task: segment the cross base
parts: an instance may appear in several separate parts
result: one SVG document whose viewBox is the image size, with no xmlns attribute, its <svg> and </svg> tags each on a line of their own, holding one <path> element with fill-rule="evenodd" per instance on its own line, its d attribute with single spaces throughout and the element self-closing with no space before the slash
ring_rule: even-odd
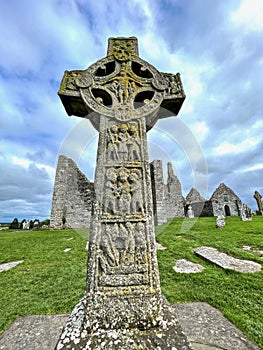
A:
<svg viewBox="0 0 263 350">
<path fill-rule="evenodd" d="M 123 323 L 121 328 L 120 324 L 116 323 L 116 328 L 105 322 L 104 327 L 94 324 L 92 331 L 89 325 L 88 317 L 96 312 L 96 305 L 87 305 L 87 299 L 85 296 L 75 307 L 61 335 L 55 350 L 107 350 L 111 349 L 122 350 L 172 350 L 192 350 L 186 337 L 177 321 L 174 311 L 162 297 L 160 305 L 162 309 L 162 315 L 159 319 L 155 327 L 151 327 L 147 329 L 131 327 L 127 328 L 127 324 Z M 100 312 L 101 304 L 97 311 Z"/>
</svg>

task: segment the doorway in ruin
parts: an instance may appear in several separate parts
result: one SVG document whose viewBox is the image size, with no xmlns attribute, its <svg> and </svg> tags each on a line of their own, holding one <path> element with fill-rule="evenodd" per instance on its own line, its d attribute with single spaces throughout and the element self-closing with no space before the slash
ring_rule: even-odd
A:
<svg viewBox="0 0 263 350">
<path fill-rule="evenodd" d="M 230 209 L 228 205 L 226 205 L 224 206 L 225 216 L 231 216 L 230 211 Z"/>
</svg>

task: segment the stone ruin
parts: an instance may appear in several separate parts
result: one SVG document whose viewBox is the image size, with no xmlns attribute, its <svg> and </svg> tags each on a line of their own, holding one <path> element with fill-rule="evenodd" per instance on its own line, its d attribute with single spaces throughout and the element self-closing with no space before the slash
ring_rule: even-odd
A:
<svg viewBox="0 0 263 350">
<path fill-rule="evenodd" d="M 218 187 L 214 192 L 209 200 L 205 200 L 197 190 L 193 187 L 189 192 L 185 199 L 182 194 L 182 187 L 179 179 L 174 173 L 171 162 L 167 164 L 167 180 L 165 183 L 163 168 L 163 164 L 161 160 L 153 160 L 150 164 L 150 168 L 152 191 L 154 218 L 155 225 L 165 224 L 169 218 L 182 217 L 188 217 L 188 208 L 191 206 L 192 217 L 207 216 L 216 216 L 220 215 L 229 216 L 240 216 L 240 218 L 251 218 L 251 210 L 247 205 L 243 204 L 240 198 L 229 187 L 222 183 Z M 94 196 L 94 184 L 82 173 L 73 160 L 65 156 L 61 155 L 58 160 L 54 186 L 50 225 L 51 229 L 90 227 L 92 203 Z"/>
<path fill-rule="evenodd" d="M 151 164 L 151 177 L 153 200 L 154 212 L 155 224 L 158 225 L 166 223 L 167 219 L 174 217 L 184 217 L 184 199 L 182 194 L 182 190 L 180 182 L 177 176 L 174 174 L 171 163 L 167 163 L 167 183 L 165 184 L 163 172 L 163 166 L 161 160 L 154 160 Z"/>
<path fill-rule="evenodd" d="M 222 215 L 222 214 L 226 216 L 240 216 L 242 208 L 242 203 L 239 197 L 235 194 L 233 190 L 232 190 L 223 183 L 222 182 L 216 190 L 215 190 L 210 199 L 213 208 L 213 212 L 215 216 Z"/>
<path fill-rule="evenodd" d="M 90 227 L 92 203 L 94 196 L 94 184 L 88 180 L 86 176 L 81 172 L 73 160 L 65 156 L 61 155 L 58 160 L 55 178 L 50 223 L 50 228 L 55 229 L 69 228 Z"/>
</svg>

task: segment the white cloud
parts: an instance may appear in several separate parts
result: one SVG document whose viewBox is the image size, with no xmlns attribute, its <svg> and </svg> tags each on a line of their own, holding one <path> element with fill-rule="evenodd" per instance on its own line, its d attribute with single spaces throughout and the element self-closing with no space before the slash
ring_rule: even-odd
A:
<svg viewBox="0 0 263 350">
<path fill-rule="evenodd" d="M 81 167 L 85 164 L 90 179 L 95 163 L 96 142 L 90 142 L 96 133 L 89 127 L 68 140 L 67 135 L 73 135 L 80 119 L 74 117 L 68 118 L 56 93 L 65 69 L 82 69 L 106 55 L 107 38 L 111 36 L 129 36 L 134 35 L 138 37 L 140 56 L 161 71 L 173 73 L 180 72 L 187 98 L 179 115 L 193 134 L 184 134 L 173 119 L 169 122 L 162 120 L 149 134 L 150 143 L 156 148 L 152 153 L 173 162 L 177 168 L 183 186 L 188 193 L 194 179 L 189 174 L 193 169 L 197 172 L 200 152 L 190 147 L 193 139 L 201 144 L 211 172 L 209 176 L 213 186 L 227 178 L 228 182 L 233 174 L 244 171 L 244 163 L 250 171 L 250 183 L 260 189 L 263 177 L 259 175 L 262 163 L 263 102 L 260 92 L 263 79 L 262 58 L 263 47 L 262 36 L 262 1 L 251 0 L 210 2 L 212 0 L 170 1 L 152 0 L 121 2 L 84 0 L 42 1 L 28 0 L 16 2 L 12 0 L 0 2 L 0 11 L 4 14 L 0 23 L 1 40 L 0 49 L 3 53 L 0 58 L 0 124 L 1 161 L 2 193 L 7 200 L 25 200 L 25 206 L 33 212 L 43 205 L 38 196 L 30 197 L 30 182 L 34 180 L 33 173 L 41 177 L 50 199 L 56 159 L 60 149 L 64 149 L 70 155 L 78 157 Z M 181 130 L 183 151 L 173 140 Z M 159 125 L 166 132 L 171 133 L 172 139 L 168 139 L 158 132 Z M 33 191 L 41 193 L 39 178 Z M 6 201 L 4 207 L 12 208 L 13 203 Z M 246 197 L 242 179 L 239 187 Z M 239 177 L 235 175 L 235 185 L 239 185 Z M 89 141 L 88 149 L 82 154 Z M 191 159 L 192 168 L 187 165 Z"/>
<path fill-rule="evenodd" d="M 232 154 L 241 153 L 252 147 L 255 147 L 258 143 L 258 142 L 252 139 L 246 139 L 244 140 L 238 144 L 231 144 L 230 142 L 226 141 L 214 149 L 214 153 L 217 155 Z"/>
<path fill-rule="evenodd" d="M 193 133 L 200 142 L 204 140 L 205 140 L 206 137 L 209 131 L 209 130 L 205 122 L 203 120 L 202 122 L 198 122 L 191 125 L 191 129 Z"/>
<path fill-rule="evenodd" d="M 247 168 L 244 169 L 244 172 L 248 172 L 258 170 L 263 170 L 263 163 L 259 163 L 257 164 L 256 164 Z"/>
<path fill-rule="evenodd" d="M 263 29 L 263 20 L 262 22 L 263 14 L 263 4 L 262 0 L 243 0 L 240 5 L 239 9 L 232 14 L 232 20 L 236 23 L 242 26 L 242 30 L 255 30 L 255 31 Z"/>
</svg>

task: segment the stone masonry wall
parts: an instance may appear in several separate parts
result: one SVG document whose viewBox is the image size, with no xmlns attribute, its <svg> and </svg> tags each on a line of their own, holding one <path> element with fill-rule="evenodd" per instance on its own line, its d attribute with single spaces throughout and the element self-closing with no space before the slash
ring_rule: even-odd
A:
<svg viewBox="0 0 263 350">
<path fill-rule="evenodd" d="M 185 213 L 186 215 L 189 206 L 190 204 L 195 217 L 204 216 L 214 216 L 211 212 L 211 215 L 207 215 L 208 212 L 210 207 L 212 212 L 212 206 L 213 205 L 209 206 L 209 202 L 207 202 L 195 188 L 192 188 L 186 197 L 185 202 Z"/>
<path fill-rule="evenodd" d="M 162 160 L 154 160 L 151 164 L 152 189 L 153 193 L 153 204 L 154 210 L 155 224 L 158 225 L 162 224 L 166 222 L 168 218 L 179 217 L 184 217 L 184 199 L 182 195 L 181 183 L 173 171 L 171 162 L 167 164 L 168 168 L 168 175 L 167 184 L 164 183 Z"/>
<path fill-rule="evenodd" d="M 213 212 L 214 216 L 218 216 L 218 215 L 222 214 L 226 216 L 240 216 L 240 212 L 242 207 L 242 203 L 239 197 L 228 187 L 223 183 L 221 183 L 211 196 L 210 201 L 212 202 L 213 208 Z"/>
<path fill-rule="evenodd" d="M 214 216 L 213 211 L 213 206 L 211 201 L 205 201 L 201 202 L 197 202 L 191 203 L 192 208 L 195 217 L 207 217 Z"/>
<path fill-rule="evenodd" d="M 65 156 L 61 155 L 58 160 L 55 179 L 50 222 L 50 227 L 54 229 L 60 229 L 64 227 L 78 228 L 81 227 L 89 227 L 90 223 L 92 206 L 92 202 L 94 195 L 94 189 L 93 185 L 79 169 L 73 160 Z"/>
<path fill-rule="evenodd" d="M 164 182 L 163 173 L 163 168 L 162 161 L 160 160 L 155 160 L 150 164 L 151 170 L 152 191 L 153 193 L 153 201 L 154 215 L 155 225 L 160 225 L 166 223 L 167 219 L 166 212 L 165 200 L 166 190 Z"/>
<path fill-rule="evenodd" d="M 167 218 L 180 217 L 184 217 L 184 199 L 182 195 L 182 191 L 181 184 L 178 178 L 174 173 L 173 171 L 172 164 L 168 161 L 167 168 L 168 174 L 166 190 L 166 214 Z"/>
<path fill-rule="evenodd" d="M 194 188 L 192 188 L 189 192 L 187 196 L 186 197 L 186 204 L 190 204 L 200 202 L 205 202 L 205 200 L 198 191 Z"/>
</svg>

